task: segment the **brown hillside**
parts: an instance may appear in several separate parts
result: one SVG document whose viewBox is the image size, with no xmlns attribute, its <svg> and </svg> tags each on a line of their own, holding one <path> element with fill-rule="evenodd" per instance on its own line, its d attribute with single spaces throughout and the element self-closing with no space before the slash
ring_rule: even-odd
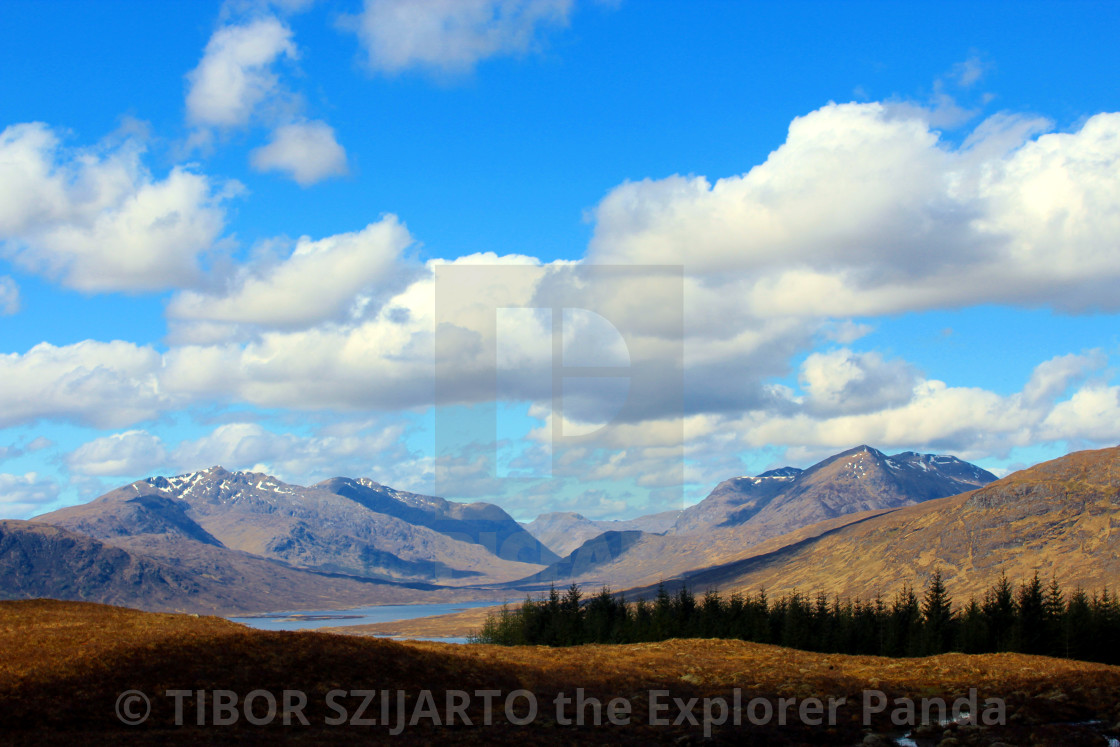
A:
<svg viewBox="0 0 1120 747">
<path fill-rule="evenodd" d="M 0 520 L 0 599 L 21 599 L 41 597 L 108 603 L 161 611 L 187 611 L 231 614 L 296 608 L 317 609 L 392 603 L 414 603 L 444 600 L 454 593 L 461 600 L 473 592 L 417 589 L 373 581 L 320 575 L 287 567 L 280 563 L 179 536 L 161 538 L 146 546 L 144 537 L 123 537 L 124 547 L 116 547 L 87 536 L 39 522 Z M 475 598 L 489 598 L 481 590 Z"/>
<path fill-rule="evenodd" d="M 655 586 L 658 582 L 704 569 L 758 557 L 882 513 L 882 511 L 847 515 L 823 521 L 770 539 L 760 540 L 749 525 L 716 529 L 701 533 L 657 535 L 643 534 L 627 546 L 621 554 L 612 553 L 605 536 L 589 542 L 564 559 L 578 571 L 573 575 L 561 572 L 551 576 L 549 570 L 567 570 L 563 564 L 556 564 L 536 575 L 536 583 L 528 586 L 524 581 L 506 585 L 513 588 L 535 590 L 548 589 L 550 582 L 562 587 L 574 581 L 592 590 L 605 584 L 615 590 Z"/>
<path fill-rule="evenodd" d="M 994 475 L 951 456 L 905 452 L 889 456 L 868 446 L 859 446 L 828 458 L 804 470 L 788 467 L 753 476 L 725 480 L 704 500 L 680 513 L 672 530 L 664 535 L 620 536 L 619 531 L 588 541 L 568 556 L 532 576 L 520 580 L 516 586 L 526 588 L 577 583 L 594 586 L 606 584 L 616 589 L 648 586 L 687 572 L 738 561 L 774 550 L 773 539 L 781 546 L 791 544 L 791 536 L 804 539 L 803 529 L 813 527 L 811 535 L 851 522 L 856 515 L 865 520 L 871 511 L 885 511 L 953 495 L 988 484 L 995 479 Z"/>
<path fill-rule="evenodd" d="M 682 640 L 626 646 L 586 646 L 573 649 L 513 648 L 425 643 L 400 643 L 317 633 L 275 633 L 251 630 L 220 619 L 146 613 L 98 605 L 42 601 L 0 602 L 0 723 L 5 743 L 156 744 L 388 743 L 384 726 L 327 726 L 326 692 L 339 689 L 401 689 L 406 693 L 405 712 L 412 714 L 421 691 L 430 690 L 441 705 L 448 689 L 530 690 L 542 707 L 529 726 L 512 726 L 497 707 L 491 725 L 484 727 L 481 701 L 473 700 L 467 712 L 475 726 L 434 727 L 428 718 L 407 729 L 394 743 L 617 743 L 632 744 L 700 742 L 703 729 L 692 725 L 648 726 L 649 690 L 668 690 L 672 698 L 728 697 L 739 687 L 745 699 L 846 697 L 835 726 L 770 725 L 712 729 L 714 743 L 791 744 L 854 744 L 864 740 L 860 694 L 866 687 L 882 690 L 890 697 L 953 697 L 975 686 L 982 697 L 1006 697 L 1008 721 L 1006 727 L 948 729 L 973 744 L 1100 744 L 1102 727 L 1076 726 L 1068 722 L 1120 718 L 1120 668 L 1019 655 L 947 656 L 908 660 L 816 654 L 736 641 Z M 267 725 L 197 726 L 193 699 L 188 702 L 184 726 L 175 726 L 173 701 L 166 690 L 226 689 L 238 693 L 299 689 L 308 694 L 307 725 Z M 583 687 L 589 697 L 626 699 L 633 704 L 631 725 L 561 726 L 554 717 L 554 697 Z M 119 694 L 135 689 L 152 699 L 151 717 L 141 726 L 122 726 L 114 712 Z M 873 728 L 898 733 L 882 716 L 874 717 Z M 396 723 L 395 703 L 389 710 L 390 722 Z"/>
<path fill-rule="evenodd" d="M 834 592 L 867 598 L 879 591 L 889 595 L 907 582 L 921 587 L 934 568 L 940 567 L 949 591 L 961 601 L 990 587 L 1005 572 L 1013 580 L 1026 580 L 1037 570 L 1045 579 L 1054 575 L 1067 590 L 1079 585 L 1089 590 L 1120 585 L 1120 462 L 1120 447 L 1075 453 L 1014 474 L 978 490 L 893 511 L 849 526 L 763 557 L 749 558 L 684 576 L 694 587 L 749 591 L 763 585 L 772 594 L 793 590 Z"/>
</svg>

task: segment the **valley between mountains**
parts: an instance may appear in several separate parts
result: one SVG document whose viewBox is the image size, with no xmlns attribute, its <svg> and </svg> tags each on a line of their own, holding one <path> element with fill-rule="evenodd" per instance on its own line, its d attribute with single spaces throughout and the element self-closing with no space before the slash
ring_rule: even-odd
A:
<svg viewBox="0 0 1120 747">
<path fill-rule="evenodd" d="M 957 602 L 983 591 L 1003 575 L 1019 581 L 1036 572 L 1069 588 L 1115 588 L 1120 577 L 1120 447 L 1076 453 L 1000 478 L 950 456 L 884 453 L 862 445 L 804 469 L 790 467 L 724 481 L 702 502 L 681 511 L 618 522 L 596 522 L 574 514 L 549 514 L 523 526 L 494 504 L 461 504 L 393 489 L 365 479 L 335 478 L 304 488 L 261 474 L 212 468 L 190 475 L 141 479 L 92 501 L 25 521 L 0 521 L 0 724 L 9 743 L 147 744 L 151 743 L 348 744 L 393 738 L 399 743 L 692 743 L 709 733 L 714 743 L 886 745 L 1100 744 L 1120 733 L 1120 667 L 1019 653 L 921 655 L 905 658 L 813 652 L 744 640 L 688 639 L 574 647 L 469 645 L 376 639 L 384 634 L 458 636 L 481 628 L 488 608 L 401 623 L 295 632 L 258 631 L 210 615 L 403 603 L 520 600 L 556 585 L 607 585 L 630 600 L 654 597 L 658 587 L 750 594 L 763 587 L 773 597 L 795 590 L 864 598 L 927 585 L 936 572 Z M 505 712 L 490 723 L 477 696 L 466 712 L 473 726 L 414 720 L 425 693 L 443 703 L 459 692 L 517 694 L 545 705 L 576 694 L 628 703 L 634 717 L 621 727 L 571 725 L 543 709 L 527 727 Z M 681 704 L 737 697 L 764 704 L 828 698 L 846 703 L 827 726 L 769 720 L 756 725 L 657 720 L 655 693 L 670 693 Z M 308 724 L 218 727 L 197 693 L 282 693 L 296 690 L 308 697 Z M 913 718 L 903 724 L 886 711 L 867 716 L 867 688 L 893 699 L 957 701 L 979 692 L 1004 704 L 992 725 Z M 358 692 L 400 692 L 402 699 L 381 708 L 377 727 L 332 726 L 330 699 L 347 687 Z M 113 711 L 123 693 L 150 697 L 150 720 L 132 727 Z M 167 695 L 188 693 L 190 719 L 183 721 Z"/>
<path fill-rule="evenodd" d="M 826 593 L 866 598 L 891 595 L 906 583 L 920 589 L 938 568 L 950 593 L 961 599 L 986 589 L 1002 574 L 1018 580 L 1037 572 L 1068 587 L 1100 588 L 1120 582 L 1120 535 L 1114 532 L 1120 500 L 1120 448 L 1078 452 L 996 480 L 989 472 L 950 456 L 907 453 L 889 455 L 862 445 L 803 469 L 788 467 L 719 483 L 705 500 L 686 509 L 618 522 L 593 521 L 576 514 L 545 514 L 524 526 L 492 503 L 463 504 L 393 489 L 367 479 L 336 478 L 303 488 L 266 475 L 213 468 L 188 475 L 142 479 L 86 503 L 24 521 L 0 521 L 0 599 L 48 598 L 109 603 L 149 610 L 229 614 L 385 604 L 523 599 L 525 594 L 576 583 L 593 591 L 604 585 L 631 598 L 651 598 L 658 584 L 704 590 Z"/>
</svg>

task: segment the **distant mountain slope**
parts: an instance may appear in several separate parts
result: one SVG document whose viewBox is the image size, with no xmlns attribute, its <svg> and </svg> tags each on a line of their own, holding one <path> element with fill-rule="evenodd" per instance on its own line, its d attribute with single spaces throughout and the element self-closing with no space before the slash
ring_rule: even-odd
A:
<svg viewBox="0 0 1120 747">
<path fill-rule="evenodd" d="M 674 523 L 672 531 L 679 534 L 709 530 L 715 527 L 742 524 L 765 507 L 776 496 L 789 487 L 791 482 L 803 471 L 792 466 L 765 472 L 757 476 L 732 478 L 722 482 L 701 502 L 684 510 Z"/>
<path fill-rule="evenodd" d="M 156 611 L 218 612 L 226 614 L 300 608 L 332 608 L 375 603 L 408 603 L 438 599 L 439 592 L 344 578 L 332 578 L 293 569 L 281 564 L 181 537 L 172 545 L 175 557 L 159 558 L 107 544 L 85 535 L 39 522 L 0 520 L 0 599 L 50 598 L 122 605 Z"/>
<path fill-rule="evenodd" d="M 609 564 L 643 539 L 649 535 L 639 531 L 611 531 L 600 534 L 584 543 L 565 557 L 536 574 L 506 585 L 518 588 L 527 588 L 535 586 L 562 585 L 575 578 L 585 579 L 591 574 L 597 573 L 601 566 Z"/>
<path fill-rule="evenodd" d="M 611 533 L 598 536 L 586 542 L 563 559 L 530 577 L 506 584 L 511 588 L 537 589 L 553 584 L 560 586 L 573 582 L 595 589 L 605 585 L 617 591 L 631 588 L 648 586 L 692 572 L 722 565 L 809 538 L 865 518 L 869 514 L 855 514 L 838 517 L 805 527 L 791 533 L 756 542 L 744 538 L 745 527 L 726 527 L 698 533 L 655 535 L 637 532 L 612 533 L 628 535 L 625 542 L 611 541 Z"/>
<path fill-rule="evenodd" d="M 904 452 L 889 457 L 876 449 L 863 445 L 830 457 L 805 470 L 788 467 L 751 478 L 739 478 L 721 483 L 708 498 L 683 513 L 672 531 L 679 533 L 750 524 L 757 539 L 779 535 L 826 519 L 862 511 L 900 507 L 971 490 L 997 479 L 991 473 L 951 456 Z"/>
<path fill-rule="evenodd" d="M 720 484 L 704 501 L 682 512 L 671 531 L 663 536 L 643 534 L 623 544 L 585 540 L 568 558 L 520 582 L 532 586 L 547 577 L 559 584 L 574 581 L 594 586 L 605 584 L 617 589 L 649 584 L 691 571 L 732 562 L 754 555 L 754 546 L 809 526 L 832 527 L 848 524 L 846 518 L 869 510 L 880 511 L 969 490 L 995 479 L 994 475 L 954 457 L 907 452 L 890 457 L 865 445 L 833 456 L 803 471 L 789 466 L 752 477 L 733 478 Z"/>
<path fill-rule="evenodd" d="M 920 588 L 934 568 L 939 567 L 950 592 L 960 598 L 985 591 L 1004 573 L 1012 580 L 1026 580 L 1037 570 L 1045 579 L 1054 574 L 1067 591 L 1079 584 L 1090 591 L 1120 585 L 1120 447 L 1079 452 L 1023 470 L 970 493 L 930 501 L 877 515 L 854 515 L 850 524 L 805 543 L 791 544 L 764 557 L 747 557 L 725 565 L 682 574 L 696 588 L 715 586 L 727 590 L 753 590 L 763 585 L 771 594 L 793 590 L 835 592 L 868 598 L 879 591 L 889 595 L 908 582 Z"/>
<path fill-rule="evenodd" d="M 498 506 L 487 503 L 460 503 L 448 501 L 442 498 L 395 490 L 369 479 L 332 478 L 314 486 L 348 498 L 375 512 L 395 517 L 415 526 L 423 526 L 457 540 L 480 545 L 501 559 L 537 564 L 546 564 L 557 561 L 560 557 L 542 543 Z"/>
<path fill-rule="evenodd" d="M 596 566 L 601 572 L 604 548 L 583 546 L 605 531 L 639 530 L 652 535 L 667 531 L 673 535 L 701 534 L 708 536 L 729 528 L 740 528 L 733 536 L 740 545 L 748 546 L 824 520 L 864 511 L 894 508 L 968 491 L 997 479 L 989 472 L 951 456 L 905 452 L 890 456 L 868 446 L 859 446 L 828 458 L 804 470 L 786 466 L 754 476 L 731 478 L 719 484 L 703 501 L 678 513 L 670 525 L 672 511 L 626 522 L 595 522 L 575 513 L 544 514 L 525 527 L 558 554 L 578 552 L 596 555 Z M 673 547 L 670 554 L 693 543 L 642 538 L 627 546 Z M 562 563 L 558 568 L 588 568 L 585 563 Z M 714 547 L 700 547 L 700 557 L 711 558 Z M 635 577 L 634 572 L 626 569 L 618 579 Z M 655 562 L 657 551 L 652 552 L 648 562 Z"/>
<path fill-rule="evenodd" d="M 172 478 L 154 477 L 115 490 L 89 503 L 35 518 L 115 544 L 127 544 L 126 537 L 143 538 L 146 550 L 155 553 L 163 540 L 189 539 L 280 561 L 297 568 L 387 580 L 456 583 L 504 581 L 538 571 L 541 565 L 499 558 L 491 550 L 515 557 L 541 557 L 550 562 L 555 557 L 497 507 L 477 503 L 459 510 L 468 519 L 455 518 L 455 509 L 438 499 L 391 491 L 375 484 L 336 480 L 310 487 L 290 485 L 264 474 L 213 469 Z M 398 513 L 424 523 L 417 524 L 371 507 Z"/>
<path fill-rule="evenodd" d="M 578 513 L 570 512 L 557 512 L 542 514 L 531 522 L 525 525 L 525 529 L 559 556 L 567 555 L 589 540 L 606 532 L 639 531 L 649 533 L 662 533 L 671 528 L 681 511 L 668 511 L 627 520 L 591 520 Z"/>
</svg>

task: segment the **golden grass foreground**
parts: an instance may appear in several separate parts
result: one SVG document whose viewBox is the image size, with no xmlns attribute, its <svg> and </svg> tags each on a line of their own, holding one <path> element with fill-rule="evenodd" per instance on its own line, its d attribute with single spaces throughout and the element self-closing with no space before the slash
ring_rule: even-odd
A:
<svg viewBox="0 0 1120 747">
<path fill-rule="evenodd" d="M 689 723 L 649 726 L 649 690 L 668 690 L 675 699 L 729 697 L 739 687 L 744 702 L 754 698 L 848 698 L 835 726 L 809 726 L 798 723 L 712 727 L 710 742 L 743 744 L 875 744 L 876 735 L 902 736 L 883 713 L 867 728 L 862 723 L 861 692 L 878 689 L 892 698 L 954 698 L 976 687 L 980 698 L 1006 698 L 1008 723 L 1002 727 L 938 726 L 918 730 L 925 744 L 1105 744 L 1104 735 L 1120 720 L 1120 667 L 1010 654 L 896 659 L 819 654 L 729 640 L 679 640 L 622 646 L 596 645 L 562 649 L 407 642 L 315 632 L 263 632 L 213 617 L 150 613 L 90 603 L 31 600 L 0 603 L 0 741 L 6 744 L 408 744 L 455 743 L 612 744 L 701 743 L 704 730 Z M 425 689 L 441 705 L 448 690 L 477 691 L 490 689 L 508 694 L 521 689 L 532 692 L 541 706 L 537 717 L 525 727 L 508 722 L 498 699 L 490 726 L 482 726 L 482 701 L 473 698 L 466 712 L 475 725 L 436 726 L 427 718 L 392 737 L 383 725 L 328 725 L 327 694 L 333 690 L 403 690 L 406 716 Z M 252 725 L 242 718 L 230 726 L 197 725 L 193 701 L 186 701 L 183 726 L 175 726 L 174 703 L 166 691 L 224 690 L 235 692 L 301 690 L 309 697 L 305 713 L 311 725 Z M 573 697 L 578 687 L 603 702 L 622 697 L 632 702 L 629 726 L 559 724 L 552 703 L 559 692 Z M 132 689 L 150 698 L 150 717 L 137 727 L 122 724 L 115 709 L 120 694 Z M 389 725 L 397 723 L 396 702 L 390 697 Z"/>
</svg>

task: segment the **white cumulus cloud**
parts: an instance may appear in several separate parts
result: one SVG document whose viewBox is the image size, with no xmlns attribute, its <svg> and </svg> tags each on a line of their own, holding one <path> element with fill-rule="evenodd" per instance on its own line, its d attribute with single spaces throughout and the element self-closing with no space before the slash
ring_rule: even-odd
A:
<svg viewBox="0 0 1120 747">
<path fill-rule="evenodd" d="M 806 407 L 816 413 L 829 414 L 850 414 L 880 410 L 909 402 L 919 378 L 913 367 L 901 360 L 885 360 L 876 352 L 858 353 L 844 348 L 839 350 L 811 353 L 802 364 L 800 375 L 801 386 L 808 396 Z"/>
<path fill-rule="evenodd" d="M 529 52 L 538 44 L 539 29 L 566 25 L 572 2 L 568 0 L 366 0 L 364 10 L 345 24 L 356 32 L 368 55 L 368 64 L 373 69 L 392 73 L 413 67 L 447 71 L 468 71 L 480 60 L 493 56 Z"/>
<path fill-rule="evenodd" d="M 0 316 L 14 314 L 18 312 L 20 307 L 20 299 L 19 288 L 15 281 L 9 276 L 0 276 Z"/>
<path fill-rule="evenodd" d="M 1094 350 L 1083 354 L 1069 354 L 1055 357 L 1036 366 L 1022 393 L 1025 400 L 1032 404 L 1052 402 L 1065 393 L 1067 389 L 1090 373 L 1100 369 L 1107 365 L 1107 358 L 1101 350 Z"/>
<path fill-rule="evenodd" d="M 333 320 L 340 321 L 361 302 L 360 296 L 383 293 L 394 284 L 390 281 L 402 272 L 400 255 L 413 241 L 406 227 L 392 214 L 356 232 L 338 234 L 317 240 L 301 236 L 289 257 L 280 261 L 246 265 L 239 269 L 223 293 L 184 292 L 173 298 L 168 308 L 169 318 L 179 322 L 204 322 L 257 325 L 275 328 L 307 327 Z M 182 328 L 179 334 L 189 336 L 190 328 Z"/>
<path fill-rule="evenodd" d="M 1092 441 L 1113 445 L 1120 440 L 1120 386 L 1107 386 L 1100 384 L 1090 384 L 1075 392 L 1071 399 L 1056 404 L 1043 423 L 1043 438 L 1055 440 Z"/>
<path fill-rule="evenodd" d="M 57 483 L 34 472 L 30 472 L 23 475 L 0 473 L 0 518 L 25 518 L 40 511 L 42 507 L 56 499 L 60 491 Z"/>
<path fill-rule="evenodd" d="M 921 111 L 855 103 L 831 104 L 793 121 L 786 142 L 750 172 L 709 182 L 705 177 L 676 177 L 627 183 L 614 189 L 598 206 L 589 258 L 595 262 L 683 264 L 687 274 L 708 278 L 711 286 L 735 284 L 743 307 L 757 316 L 847 317 L 990 303 L 1043 304 L 1074 311 L 1120 308 L 1120 297 L 1112 290 L 1120 278 L 1120 266 L 1113 260 L 1120 229 L 1120 114 L 1097 114 L 1075 132 L 1036 135 L 1045 122 L 1001 115 L 978 126 L 962 148 L 944 143 Z"/>
<path fill-rule="evenodd" d="M 897 402 L 885 402 L 867 412 L 821 411 L 813 408 L 812 399 L 788 412 L 758 409 L 726 421 L 724 426 L 741 435 L 743 448 L 783 445 L 818 457 L 861 442 L 884 448 L 919 448 L 936 451 L 949 451 L 966 458 L 1005 454 L 1014 447 L 1058 440 L 1109 443 L 1120 440 L 1118 388 L 1091 381 L 1078 387 L 1066 399 L 1064 391 L 1087 373 L 1105 364 L 1097 350 L 1083 354 L 1058 356 L 1038 364 L 1022 390 L 1005 396 L 979 387 L 952 386 L 940 380 L 919 378 L 914 382 L 911 395 Z M 844 389 L 852 374 L 842 365 L 822 368 L 823 387 L 830 391 Z"/>
<path fill-rule="evenodd" d="M 333 176 L 342 176 L 348 172 L 346 151 L 337 140 L 334 130 L 325 122 L 303 117 L 305 102 L 281 75 L 282 62 L 299 60 L 299 51 L 293 39 L 293 31 L 273 11 L 283 14 L 304 10 L 307 2 L 276 3 L 273 9 L 268 2 L 231 2 L 223 8 L 224 23 L 213 33 L 196 68 L 187 74 L 188 88 L 186 99 L 187 121 L 196 128 L 187 142 L 191 146 L 207 146 L 212 142 L 215 131 L 263 125 L 271 128 L 270 142 L 251 151 L 250 162 L 255 170 L 280 172 L 306 187 Z"/>
<path fill-rule="evenodd" d="M 222 203 L 239 190 L 236 182 L 220 185 L 186 167 L 177 166 L 163 179 L 156 179 L 142 163 L 143 146 L 135 137 L 94 149 L 64 150 L 57 135 L 44 123 L 9 125 L 0 135 L 0 248 L 16 265 L 84 291 L 156 290 L 189 285 L 199 279 L 199 256 L 213 250 L 226 224 Z"/>
<path fill-rule="evenodd" d="M 189 86 L 186 101 L 188 118 L 195 126 L 236 127 L 248 124 L 256 109 L 284 92 L 273 66 L 280 57 L 294 59 L 298 57 L 291 30 L 277 18 L 268 16 L 239 25 L 222 26 L 213 34 L 197 67 L 187 75 Z"/>
<path fill-rule="evenodd" d="M 38 344 L 25 353 L 0 354 L 0 425 L 5 427 L 44 418 L 62 420 L 107 428 L 121 427 L 152 418 L 176 404 L 175 400 L 162 391 L 159 380 L 161 357 L 155 350 L 123 341 L 99 342 L 88 340 L 67 346 L 56 346 L 46 343 Z"/>
<path fill-rule="evenodd" d="M 347 161 L 345 149 L 337 142 L 333 128 L 320 120 L 282 125 L 273 131 L 270 143 L 254 150 L 251 156 L 251 165 L 259 171 L 279 171 L 287 174 L 300 185 L 306 187 L 333 176 L 341 176 L 347 174 Z"/>
<path fill-rule="evenodd" d="M 80 446 L 66 457 L 66 462 L 71 471 L 90 476 L 136 476 L 148 473 L 165 462 L 166 454 L 161 439 L 143 430 L 131 430 L 95 439 Z"/>
<path fill-rule="evenodd" d="M 193 471 L 218 464 L 232 470 L 266 471 L 283 479 L 307 485 L 333 476 L 370 477 L 400 487 L 415 487 L 424 476 L 422 471 L 410 471 L 416 457 L 408 452 L 400 441 L 404 428 L 403 424 L 379 424 L 375 422 L 343 423 L 312 436 L 301 436 L 290 433 L 279 433 L 257 423 L 236 422 L 220 426 L 201 438 L 182 442 L 171 451 L 169 461 L 182 471 Z"/>
</svg>

